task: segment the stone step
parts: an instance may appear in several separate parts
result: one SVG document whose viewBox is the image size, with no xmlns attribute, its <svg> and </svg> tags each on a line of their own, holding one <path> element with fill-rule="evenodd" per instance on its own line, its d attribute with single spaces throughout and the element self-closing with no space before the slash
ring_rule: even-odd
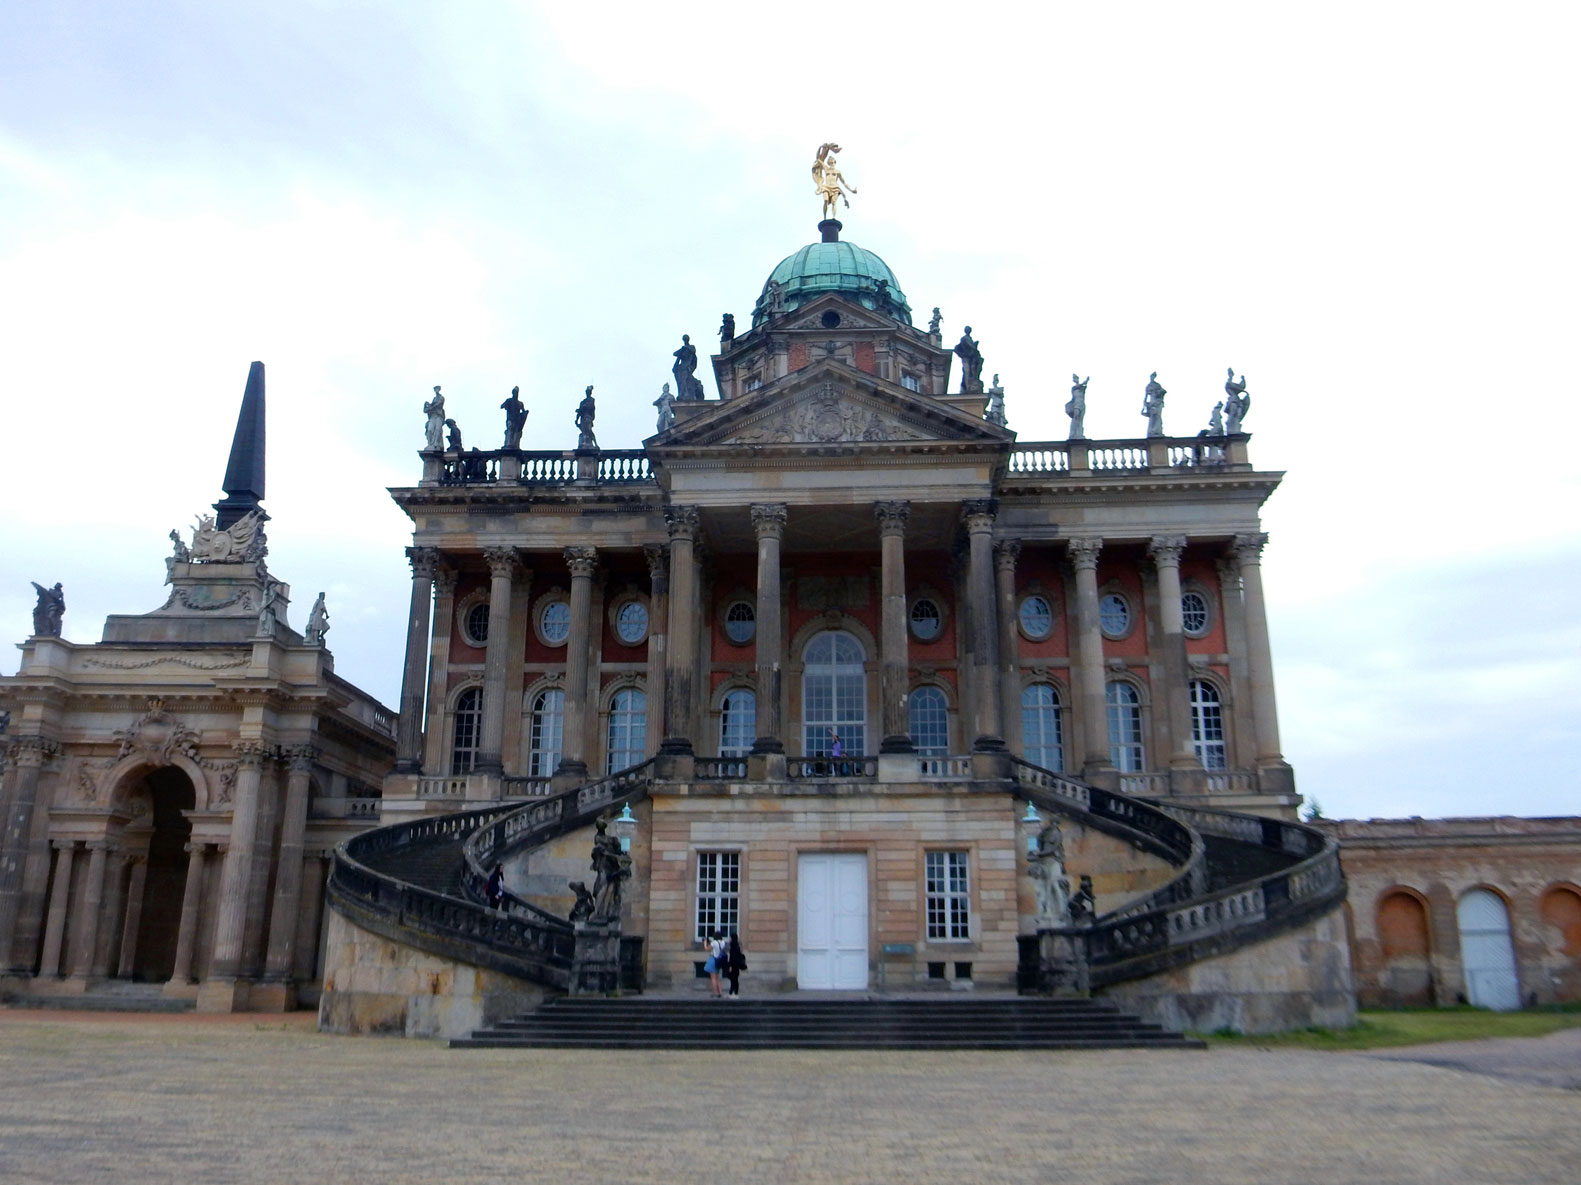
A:
<svg viewBox="0 0 1581 1185">
<path fill-rule="evenodd" d="M 3 1001 L 6 1006 L 18 1009 L 154 1013 L 171 1013 L 191 1011 L 195 1008 L 195 1000 L 188 998 L 171 998 L 156 994 L 141 994 L 96 990 L 78 995 L 43 995 L 15 994 L 6 996 Z"/>
</svg>

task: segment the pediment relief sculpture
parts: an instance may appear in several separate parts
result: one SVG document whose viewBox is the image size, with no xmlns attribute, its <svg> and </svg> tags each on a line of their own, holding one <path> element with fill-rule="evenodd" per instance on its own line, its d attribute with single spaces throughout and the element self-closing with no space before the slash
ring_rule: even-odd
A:
<svg viewBox="0 0 1581 1185">
<path fill-rule="evenodd" d="M 190 548 L 183 544 L 174 530 L 170 533 L 176 552 L 172 558 L 179 562 L 249 562 L 262 560 L 267 554 L 266 534 L 263 528 L 263 517 L 261 511 L 252 511 L 226 529 L 217 528 L 213 515 L 201 515 L 196 519 Z"/>
<path fill-rule="evenodd" d="M 134 753 L 144 754 L 164 763 L 169 763 L 172 757 L 179 755 L 196 762 L 201 735 L 164 710 L 162 701 L 156 699 L 149 702 L 148 711 L 126 729 L 118 730 L 112 735 L 119 744 L 118 760 Z"/>
<path fill-rule="evenodd" d="M 928 439 L 925 434 L 872 407 L 864 407 L 847 397 L 839 384 L 829 382 L 820 387 L 811 397 L 788 403 L 729 437 L 720 443 L 761 444 L 801 443 L 824 444 L 844 442 L 901 441 Z"/>
</svg>

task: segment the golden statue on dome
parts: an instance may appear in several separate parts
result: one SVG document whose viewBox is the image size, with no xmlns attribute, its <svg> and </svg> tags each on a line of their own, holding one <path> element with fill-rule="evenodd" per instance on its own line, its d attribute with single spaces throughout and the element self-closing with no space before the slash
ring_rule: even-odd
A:
<svg viewBox="0 0 1581 1185">
<path fill-rule="evenodd" d="M 843 202 L 849 209 L 849 202 L 846 193 L 857 193 L 856 189 L 845 180 L 838 169 L 835 154 L 843 150 L 838 144 L 825 143 L 818 149 L 812 172 L 817 192 L 823 199 L 823 216 L 825 220 L 835 220 L 838 203 Z"/>
</svg>

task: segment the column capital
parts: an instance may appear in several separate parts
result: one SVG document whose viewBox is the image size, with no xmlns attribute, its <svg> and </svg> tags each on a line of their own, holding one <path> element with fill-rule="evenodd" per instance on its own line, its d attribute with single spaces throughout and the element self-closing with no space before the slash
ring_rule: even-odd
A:
<svg viewBox="0 0 1581 1185">
<path fill-rule="evenodd" d="M 87 851 L 91 853 L 98 852 L 108 852 L 111 846 L 108 840 L 101 838 L 86 841 L 84 845 Z"/>
<path fill-rule="evenodd" d="M 1232 547 L 1237 560 L 1242 566 L 1259 565 L 1261 553 L 1268 540 L 1267 533 L 1249 533 L 1234 536 Z"/>
<path fill-rule="evenodd" d="M 648 567 L 650 581 L 655 594 L 667 590 L 669 557 L 667 544 L 645 544 L 642 551 Z"/>
<path fill-rule="evenodd" d="M 903 535 L 908 522 L 910 505 L 906 500 L 874 502 L 875 517 L 878 523 L 881 536 L 894 535 Z"/>
<path fill-rule="evenodd" d="M 667 530 L 672 540 L 695 541 L 699 525 L 699 513 L 697 507 L 676 505 L 665 508 L 664 513 Z"/>
<path fill-rule="evenodd" d="M 516 547 L 506 546 L 484 548 L 483 554 L 492 578 L 508 578 L 514 576 L 518 563 L 518 553 Z"/>
<path fill-rule="evenodd" d="M 38 735 L 26 735 L 11 738 L 5 747 L 5 752 L 16 765 L 38 767 L 59 754 L 60 746 L 57 741 Z"/>
<path fill-rule="evenodd" d="M 434 577 L 440 562 L 440 553 L 437 548 L 427 547 L 407 547 L 406 553 L 415 578 L 430 579 Z"/>
<path fill-rule="evenodd" d="M 573 578 L 591 578 L 598 562 L 598 552 L 595 547 L 585 546 L 570 546 L 563 549 L 563 555 Z"/>
<path fill-rule="evenodd" d="M 1008 571 L 1013 573 L 1016 566 L 1021 548 L 1020 540 L 1004 540 L 995 544 L 995 556 L 996 568 L 1001 571 Z"/>
<path fill-rule="evenodd" d="M 288 762 L 291 772 L 309 772 L 319 757 L 319 749 L 311 744 L 291 745 L 282 750 L 282 754 Z"/>
<path fill-rule="evenodd" d="M 1240 574 L 1238 561 L 1234 554 L 1229 554 L 1216 558 L 1215 565 L 1222 589 L 1238 587 L 1240 578 Z"/>
<path fill-rule="evenodd" d="M 1148 553 L 1157 567 L 1172 566 L 1178 567 L 1181 556 L 1187 545 L 1187 537 L 1183 535 L 1161 535 L 1151 537 L 1147 546 Z"/>
<path fill-rule="evenodd" d="M 458 580 L 458 573 L 455 568 L 442 562 L 436 565 L 434 573 L 435 591 L 437 597 L 446 597 L 454 595 Z"/>
<path fill-rule="evenodd" d="M 244 769 L 261 769 L 265 761 L 275 758 L 278 754 L 275 747 L 258 740 L 241 740 L 234 743 L 233 747 L 239 766 Z"/>
<path fill-rule="evenodd" d="M 73 839 L 51 839 L 50 846 L 57 851 L 74 851 L 77 845 L 77 841 Z"/>
<path fill-rule="evenodd" d="M 961 505 L 961 515 L 969 533 L 991 532 L 998 507 L 996 498 L 964 500 Z"/>
<path fill-rule="evenodd" d="M 788 518 L 788 505 L 783 503 L 753 503 L 750 508 L 751 519 L 757 538 L 781 538 Z"/>
<path fill-rule="evenodd" d="M 1067 540 L 1067 554 L 1073 566 L 1078 570 L 1095 570 L 1103 544 L 1102 537 L 1074 537 Z"/>
</svg>

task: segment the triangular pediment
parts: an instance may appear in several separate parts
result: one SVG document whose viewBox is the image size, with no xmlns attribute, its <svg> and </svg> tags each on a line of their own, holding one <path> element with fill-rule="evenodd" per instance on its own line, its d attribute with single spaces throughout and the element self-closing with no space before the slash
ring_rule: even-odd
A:
<svg viewBox="0 0 1581 1185">
<path fill-rule="evenodd" d="M 980 418 L 964 413 L 930 396 L 912 392 L 835 360 L 823 359 L 773 384 L 695 415 L 648 442 L 649 448 L 729 446 L 824 446 L 842 443 L 924 442 L 931 441 L 1001 443 L 1013 439 L 1013 434 Z"/>
<path fill-rule="evenodd" d="M 774 322 L 774 329 L 781 331 L 826 331 L 835 327 L 843 334 L 853 330 L 886 330 L 895 328 L 896 321 L 837 294 L 826 294 L 799 307 L 793 312 Z M 839 318 L 837 326 L 832 327 L 824 324 L 825 315 L 833 310 Z"/>
</svg>

